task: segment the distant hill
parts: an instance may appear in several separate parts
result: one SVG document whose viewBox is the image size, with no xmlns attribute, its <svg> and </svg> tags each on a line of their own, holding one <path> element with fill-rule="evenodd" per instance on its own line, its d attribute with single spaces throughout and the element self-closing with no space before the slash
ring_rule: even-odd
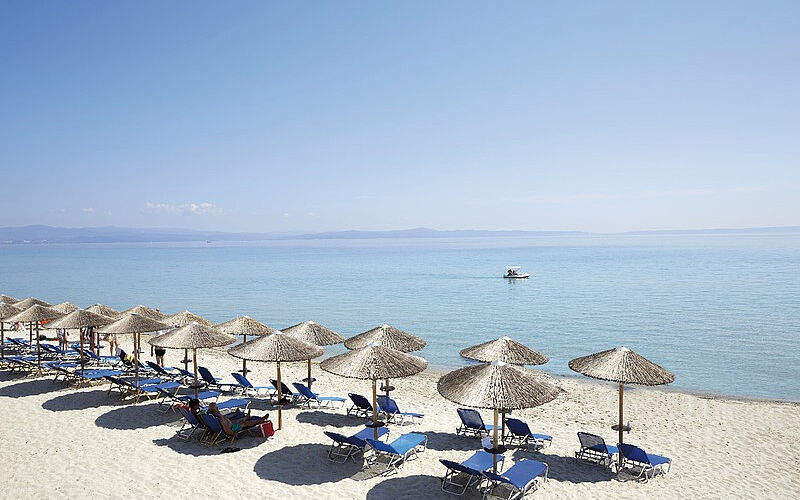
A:
<svg viewBox="0 0 800 500">
<path fill-rule="evenodd" d="M 132 243 L 214 241 L 315 240 L 338 239 L 380 239 L 510 237 L 549 237 L 591 235 L 596 233 L 573 231 L 501 231 L 479 230 L 437 230 L 426 228 L 417 228 L 401 230 L 373 231 L 348 231 L 309 233 L 268 233 L 203 231 L 175 228 L 125 228 L 112 226 L 79 228 L 56 227 L 41 225 L 0 228 L 0 244 L 84 243 Z M 669 230 L 637 231 L 617 234 L 637 235 L 660 234 L 729 234 L 800 233 L 800 226 L 733 229 Z"/>
</svg>

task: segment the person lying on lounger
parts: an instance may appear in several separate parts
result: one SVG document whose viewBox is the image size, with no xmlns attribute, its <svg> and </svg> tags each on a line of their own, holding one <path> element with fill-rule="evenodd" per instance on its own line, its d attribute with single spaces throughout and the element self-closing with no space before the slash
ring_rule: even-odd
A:
<svg viewBox="0 0 800 500">
<path fill-rule="evenodd" d="M 260 425 L 269 421 L 269 415 L 267 414 L 261 417 L 250 416 L 249 412 L 246 414 L 239 412 L 234 415 L 242 415 L 238 418 L 231 419 L 227 416 L 222 414 L 218 409 L 216 403 L 210 403 L 208 407 L 208 412 L 213 415 L 218 419 L 226 434 L 233 435 L 243 430 Z"/>
</svg>

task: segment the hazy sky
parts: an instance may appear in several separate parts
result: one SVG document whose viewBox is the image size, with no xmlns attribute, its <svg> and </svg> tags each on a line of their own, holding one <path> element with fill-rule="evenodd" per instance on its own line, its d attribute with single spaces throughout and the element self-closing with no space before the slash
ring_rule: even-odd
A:
<svg viewBox="0 0 800 500">
<path fill-rule="evenodd" d="M 432 228 L 626 230 L 653 228 L 739 227 L 800 224 L 800 2 L 661 2 L 636 0 L 627 2 L 213 2 L 0 2 L 0 183 L 0 225 L 159 226 L 255 231 Z"/>
</svg>

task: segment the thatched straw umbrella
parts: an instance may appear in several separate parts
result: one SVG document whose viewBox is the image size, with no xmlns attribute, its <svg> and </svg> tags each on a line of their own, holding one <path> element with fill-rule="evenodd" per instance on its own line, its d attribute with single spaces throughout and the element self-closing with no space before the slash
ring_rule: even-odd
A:
<svg viewBox="0 0 800 500">
<path fill-rule="evenodd" d="M 117 334 L 134 334 L 133 343 L 137 344 L 136 337 L 143 333 L 164 330 L 170 328 L 163 323 L 142 315 L 131 313 L 123 316 L 100 330 L 101 333 L 116 335 Z M 139 364 L 138 349 L 134 349 L 136 387 L 138 388 L 139 378 Z M 138 391 L 137 393 L 137 401 L 138 399 Z"/>
<path fill-rule="evenodd" d="M 568 365 L 572 370 L 592 378 L 619 383 L 619 424 L 615 427 L 618 432 L 618 442 L 623 444 L 623 432 L 625 428 L 623 422 L 623 404 L 624 384 L 634 384 L 650 386 L 668 384 L 674 381 L 675 376 L 664 368 L 650 361 L 626 347 L 619 347 L 571 360 Z"/>
<path fill-rule="evenodd" d="M 46 307 L 50 307 L 52 305 L 49 303 L 34 297 L 30 297 L 28 298 L 17 302 L 13 305 L 21 311 L 24 311 L 34 305 L 38 305 Z M 29 342 L 32 343 L 33 339 L 34 326 L 32 322 L 29 322 L 28 326 L 29 332 Z"/>
<path fill-rule="evenodd" d="M 187 325 L 171 330 L 161 335 L 152 338 L 147 342 L 156 347 L 187 350 L 191 349 L 193 353 L 195 398 L 198 394 L 197 361 L 197 348 L 203 348 L 222 347 L 235 342 L 235 337 L 231 335 L 223 333 L 210 326 L 203 325 L 196 322 L 192 322 Z"/>
<path fill-rule="evenodd" d="M 103 326 L 114 322 L 114 319 L 82 309 L 77 309 L 47 326 L 51 329 L 80 329 Z M 83 336 L 80 336 L 81 348 L 80 358 L 81 362 L 81 374 L 84 374 Z"/>
<path fill-rule="evenodd" d="M 5 302 L 6 304 L 13 305 L 20 301 L 16 298 L 11 296 L 5 295 L 0 295 L 0 302 Z"/>
<path fill-rule="evenodd" d="M 154 320 L 162 322 L 169 316 L 161 312 L 160 310 L 151 308 L 140 304 L 121 312 L 120 316 L 127 314 L 136 314 L 147 317 Z M 141 336 L 139 340 L 138 350 L 141 351 Z M 153 354 L 153 346 L 151 346 L 151 357 Z M 188 354 L 183 357 L 188 359 Z M 186 363 L 188 363 L 187 359 Z"/>
<path fill-rule="evenodd" d="M 182 327 L 194 322 L 202 325 L 211 327 L 214 326 L 212 322 L 198 315 L 187 310 L 167 316 L 160 321 L 173 327 Z M 189 361 L 188 354 L 188 350 L 184 350 L 184 358 L 183 362 L 187 371 Z"/>
<path fill-rule="evenodd" d="M 255 361 L 270 362 L 277 362 L 277 385 L 276 389 L 278 393 L 278 429 L 282 428 L 282 415 L 281 362 L 290 362 L 303 361 L 320 356 L 324 353 L 322 348 L 286 335 L 276 330 L 273 334 L 260 337 L 249 342 L 232 347 L 228 351 L 233 357 Z"/>
<path fill-rule="evenodd" d="M 93 305 L 86 308 L 87 311 L 102 315 L 111 318 L 116 318 L 120 317 L 120 312 L 109 307 L 105 305 L 97 303 Z"/>
<path fill-rule="evenodd" d="M 351 350 L 361 348 L 372 343 L 378 343 L 384 346 L 403 352 L 407 353 L 423 349 L 426 345 L 425 341 L 419 337 L 386 324 L 384 324 L 350 338 L 344 341 L 345 347 Z M 389 382 L 389 378 L 386 378 L 384 387 L 387 398 L 391 389 Z"/>
<path fill-rule="evenodd" d="M 509 364 L 522 365 L 528 364 L 535 365 L 540 365 L 548 362 L 548 357 L 514 340 L 507 336 L 503 336 L 497 339 L 492 340 L 464 349 L 460 351 L 461 356 L 468 359 L 484 362 L 502 361 Z M 504 423 L 505 419 L 506 409 L 501 409 L 500 421 Z M 505 439 L 505 425 L 502 425 L 501 433 L 501 437 Z"/>
<path fill-rule="evenodd" d="M 420 357 L 402 352 L 382 345 L 377 342 L 324 360 L 320 366 L 323 370 L 345 377 L 372 381 L 372 398 L 374 438 L 378 439 L 378 427 L 383 424 L 377 421 L 377 379 L 401 378 L 417 374 L 427 369 L 427 361 Z"/>
<path fill-rule="evenodd" d="M 58 304 L 51 306 L 51 308 L 63 314 L 68 314 L 81 308 L 76 305 L 69 302 L 63 302 Z"/>
<path fill-rule="evenodd" d="M 536 407 L 552 401 L 563 391 L 554 378 L 544 373 L 509 364 L 501 361 L 470 366 L 453 371 L 441 377 L 436 385 L 440 394 L 447 399 L 461 405 L 478 408 L 492 409 L 494 413 L 493 443 L 494 469 L 496 471 L 498 447 L 498 414 L 500 409 L 519 409 Z"/>
<path fill-rule="evenodd" d="M 9 322 L 27 322 L 31 324 L 35 324 L 37 351 L 37 364 L 39 373 L 41 374 L 41 351 L 39 335 L 39 329 L 42 322 L 48 321 L 62 317 L 63 314 L 48 307 L 37 304 L 35 304 L 8 319 Z"/>
<path fill-rule="evenodd" d="M 242 342 L 246 344 L 248 335 L 255 336 L 262 336 L 269 335 L 275 332 L 276 330 L 248 316 L 240 316 L 226 322 L 218 324 L 214 327 L 223 332 L 233 335 L 242 335 L 243 339 Z M 241 373 L 246 376 L 249 371 L 246 364 L 247 360 L 243 358 Z"/>
<path fill-rule="evenodd" d="M 11 317 L 17 314 L 21 311 L 12 305 L 7 303 L 4 301 L 0 301 L 0 359 L 4 359 L 5 342 L 4 333 L 5 323 L 6 319 Z"/>
<path fill-rule="evenodd" d="M 282 332 L 293 337 L 318 346 L 323 346 L 334 345 L 345 341 L 344 337 L 337 333 L 313 321 L 307 321 L 282 329 Z M 306 381 L 310 390 L 314 380 L 311 374 L 311 358 L 308 361 L 308 375 Z"/>
</svg>

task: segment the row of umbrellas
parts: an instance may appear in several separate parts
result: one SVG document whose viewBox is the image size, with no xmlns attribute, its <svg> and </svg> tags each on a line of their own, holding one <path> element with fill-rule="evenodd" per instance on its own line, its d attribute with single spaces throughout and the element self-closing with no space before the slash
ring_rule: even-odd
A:
<svg viewBox="0 0 800 500">
<path fill-rule="evenodd" d="M 149 340 L 150 345 L 165 348 L 192 350 L 196 392 L 197 388 L 197 348 L 228 346 L 235 342 L 235 334 L 245 335 L 245 342 L 230 349 L 229 354 L 242 359 L 245 373 L 247 360 L 277 362 L 277 383 L 281 384 L 280 362 L 308 361 L 308 385 L 312 382 L 310 360 L 323 354 L 322 346 L 343 343 L 351 351 L 323 360 L 321 369 L 341 376 L 372 381 L 373 425 L 377 438 L 377 380 L 383 380 L 388 396 L 389 380 L 414 375 L 426 369 L 427 361 L 410 353 L 424 348 L 426 344 L 421 338 L 388 325 L 382 325 L 346 340 L 340 335 L 310 320 L 282 330 L 273 329 L 247 316 L 243 316 L 215 326 L 210 322 L 188 311 L 169 316 L 144 306 L 133 307 L 117 321 L 101 312 L 120 314 L 99 304 L 83 310 L 67 302 L 49 308 L 46 302 L 33 298 L 15 302 L 13 297 L 0 296 L 0 336 L 4 322 L 25 322 L 35 326 L 37 333 L 41 322 L 62 318 L 47 327 L 54 328 L 84 328 L 88 326 L 103 326 L 101 333 L 133 333 L 138 368 L 138 334 L 174 328 Z M 562 392 L 554 378 L 542 372 L 526 368 L 522 365 L 540 365 L 549 361 L 546 356 L 508 337 L 502 337 L 462 350 L 460 355 L 482 363 L 456 370 L 441 377 L 436 387 L 442 396 L 461 405 L 494 410 L 493 447 L 497 449 L 498 414 L 513 409 L 531 408 L 550 402 Z M 568 367 L 588 377 L 619 383 L 619 442 L 623 442 L 623 396 L 625 384 L 658 385 L 674 382 L 674 374 L 623 346 L 571 360 Z M 281 407 L 279 403 L 277 428 L 281 429 Z M 246 335 L 257 336 L 256 340 L 246 342 Z M 20 311 L 20 303 L 27 308 Z"/>
</svg>

